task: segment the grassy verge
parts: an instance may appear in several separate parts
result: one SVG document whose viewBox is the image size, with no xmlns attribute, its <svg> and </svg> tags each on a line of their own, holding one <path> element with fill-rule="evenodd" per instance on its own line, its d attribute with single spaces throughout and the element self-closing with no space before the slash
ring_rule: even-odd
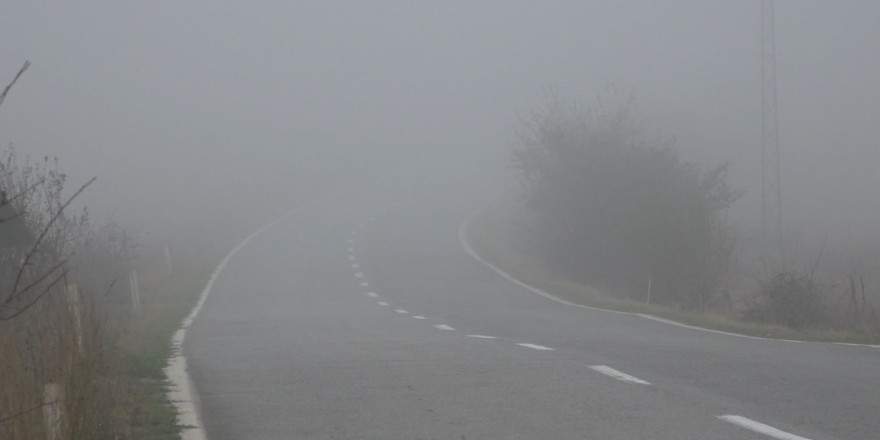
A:
<svg viewBox="0 0 880 440">
<path fill-rule="evenodd" d="M 204 264 L 187 267 L 176 267 L 174 273 L 170 274 L 159 265 L 141 276 L 143 310 L 139 318 L 130 324 L 130 329 L 122 340 L 119 368 L 130 384 L 130 416 L 131 438 L 157 440 L 180 439 L 180 427 L 177 423 L 177 412 L 166 396 L 168 385 L 163 370 L 172 354 L 170 339 L 195 304 L 210 275 L 211 265 Z"/>
<path fill-rule="evenodd" d="M 621 295 L 607 290 L 581 284 L 568 280 L 556 273 L 534 252 L 524 238 L 527 233 L 516 221 L 521 215 L 514 203 L 504 198 L 489 205 L 470 219 L 466 232 L 466 238 L 477 253 L 484 259 L 524 283 L 566 300 L 587 306 L 617 311 L 647 314 L 693 326 L 751 336 L 784 339 L 829 342 L 880 344 L 880 338 L 875 335 L 814 330 L 797 330 L 781 326 L 741 321 L 729 316 L 713 313 L 688 311 L 628 300 Z"/>
</svg>

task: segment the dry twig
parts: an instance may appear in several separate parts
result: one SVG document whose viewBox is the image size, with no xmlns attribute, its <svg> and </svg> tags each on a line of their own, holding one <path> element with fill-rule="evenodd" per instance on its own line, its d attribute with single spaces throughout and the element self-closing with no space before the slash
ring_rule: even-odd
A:
<svg viewBox="0 0 880 440">
<path fill-rule="evenodd" d="M 29 68 L 31 64 L 29 61 L 25 61 L 24 65 L 22 67 L 15 76 L 11 83 L 6 87 L 0 96 L 0 106 L 2 104 L 12 87 L 23 73 Z"/>
</svg>

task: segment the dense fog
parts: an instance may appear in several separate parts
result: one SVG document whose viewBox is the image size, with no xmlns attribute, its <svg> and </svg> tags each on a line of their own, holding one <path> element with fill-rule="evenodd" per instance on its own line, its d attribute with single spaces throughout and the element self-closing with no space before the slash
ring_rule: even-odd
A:
<svg viewBox="0 0 880 440">
<path fill-rule="evenodd" d="M 716 2 L 694 1 L 399 1 L 119 2 L 85 1 L 71 2 L 5 2 L 0 8 L 0 77 L 6 85 L 26 59 L 33 63 L 0 109 L 0 141 L 26 156 L 57 156 L 72 188 L 96 175 L 99 182 L 81 199 L 100 217 L 112 217 L 153 237 L 187 233 L 195 225 L 240 218 L 254 223 L 286 210 L 307 196 L 396 170 L 452 158 L 485 163 L 487 172 L 505 166 L 504 147 L 514 141 L 519 117 L 541 101 L 545 90 L 556 86 L 564 97 L 589 103 L 608 81 L 635 93 L 645 126 L 675 137 L 685 159 L 709 166 L 729 160 L 731 184 L 747 191 L 729 214 L 745 231 L 760 222 L 760 14 L 758 1 Z M 847 245 L 873 243 L 880 237 L 880 124 L 876 123 L 880 108 L 880 5 L 872 1 L 839 2 L 790 0 L 776 2 L 776 23 L 783 210 L 786 232 L 810 241 L 828 240 Z"/>
</svg>

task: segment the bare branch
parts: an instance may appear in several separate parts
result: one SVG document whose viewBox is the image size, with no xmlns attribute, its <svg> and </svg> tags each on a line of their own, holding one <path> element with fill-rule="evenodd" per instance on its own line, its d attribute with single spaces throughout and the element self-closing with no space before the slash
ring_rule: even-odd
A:
<svg viewBox="0 0 880 440">
<path fill-rule="evenodd" d="M 7 218 L 0 218 L 0 224 L 13 220 L 19 217 L 23 216 L 24 212 L 20 212 Z"/>
<path fill-rule="evenodd" d="M 56 271 L 62 268 L 67 261 L 66 259 L 60 262 L 48 270 L 41 276 L 36 280 L 19 291 L 14 293 L 5 299 L 2 304 L 4 306 L 11 304 L 18 297 L 19 297 L 41 283 Z"/>
<path fill-rule="evenodd" d="M 15 76 L 11 83 L 6 87 L 0 96 L 0 104 L 1 106 L 6 97 L 8 93 L 12 87 L 23 73 L 29 68 L 31 64 L 29 61 L 25 61 L 24 65 L 22 67 Z"/>
<path fill-rule="evenodd" d="M 52 217 L 46 225 L 26 255 L 16 275 L 15 281 L 13 285 L 11 296 L 16 296 L 26 267 L 30 264 L 31 259 L 36 252 L 39 246 L 45 238 L 51 227 L 61 216 L 63 212 L 77 196 L 78 196 L 90 185 L 97 179 L 94 177 L 82 186 L 64 203 Z"/>
<path fill-rule="evenodd" d="M 112 280 L 109 284 L 107 289 L 104 295 L 102 296 L 106 297 L 113 293 L 113 288 L 117 282 L 118 281 L 118 277 Z"/>
<path fill-rule="evenodd" d="M 20 411 L 7 416 L 0 417 L 0 424 L 2 424 L 22 416 L 31 412 L 37 411 L 44 407 L 61 403 L 75 402 L 79 402 L 84 401 L 89 399 L 86 398 L 80 398 L 76 399 L 61 399 L 52 401 L 44 402 L 29 408 Z"/>
<path fill-rule="evenodd" d="M 11 320 L 17 317 L 26 311 L 34 305 L 54 287 L 62 280 L 68 275 L 68 271 L 64 271 L 49 284 L 45 289 L 35 296 L 33 300 L 22 307 L 15 310 L 15 312 L 10 315 L 6 316 L 0 316 L 0 321 L 6 321 Z"/>
<path fill-rule="evenodd" d="M 28 187 L 17 194 L 9 198 L 3 198 L 2 202 L 0 202 L 0 206 L 4 206 L 10 203 L 16 199 L 33 190 L 37 187 L 45 182 L 45 178 L 41 178 L 36 182 Z"/>
</svg>

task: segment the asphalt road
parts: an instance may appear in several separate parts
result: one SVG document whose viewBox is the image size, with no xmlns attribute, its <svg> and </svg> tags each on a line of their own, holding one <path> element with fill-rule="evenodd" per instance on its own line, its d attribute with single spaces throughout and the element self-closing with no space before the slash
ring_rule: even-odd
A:
<svg viewBox="0 0 880 440">
<path fill-rule="evenodd" d="M 187 336 L 184 350 L 199 397 L 203 421 L 209 439 L 655 439 L 659 440 L 702 439 L 880 439 L 880 350 L 875 348 L 751 339 L 678 327 L 632 315 L 583 309 L 554 302 L 513 284 L 469 256 L 458 241 L 458 226 L 499 188 L 457 177 L 419 180 L 415 185 L 392 177 L 314 201 L 254 239 L 229 262 Z"/>
</svg>

